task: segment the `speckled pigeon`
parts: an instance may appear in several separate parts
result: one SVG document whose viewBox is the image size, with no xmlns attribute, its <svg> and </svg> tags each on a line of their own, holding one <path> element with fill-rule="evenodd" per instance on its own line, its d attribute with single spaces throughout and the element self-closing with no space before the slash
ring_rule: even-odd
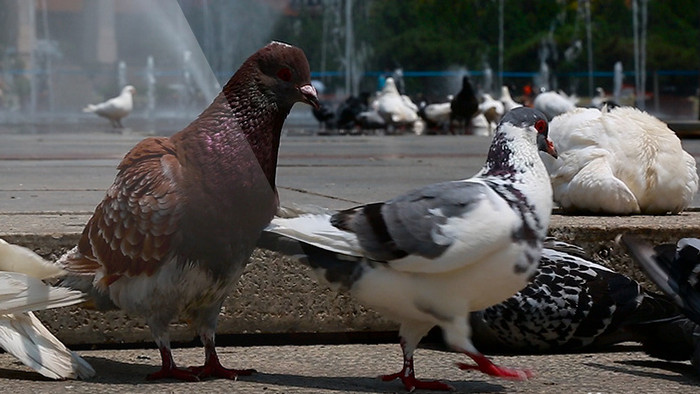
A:
<svg viewBox="0 0 700 394">
<path fill-rule="evenodd" d="M 668 297 L 646 290 L 635 280 L 592 261 L 580 247 L 550 238 L 546 239 L 538 269 L 533 279 L 525 288 L 501 303 L 471 314 L 474 342 L 482 349 L 507 354 L 525 353 L 530 354 L 579 351 L 594 351 L 610 345 L 629 341 L 640 342 L 649 355 L 666 359 L 688 359 L 686 334 L 694 329 L 694 325 L 686 319 Z M 680 335 L 664 335 L 673 332 Z"/>
<path fill-rule="evenodd" d="M 261 246 L 291 254 L 297 254 L 333 286 L 348 292 L 360 302 L 401 323 L 400 332 L 404 363 L 401 372 L 383 376 L 384 380 L 400 379 L 407 389 L 450 389 L 449 385 L 436 381 L 422 381 L 415 378 L 412 355 L 420 339 L 435 325 L 442 328 L 445 341 L 452 348 L 469 356 L 477 365 L 459 363 L 461 369 L 476 369 L 491 375 L 511 379 L 528 379 L 532 372 L 497 366 L 475 348 L 470 339 L 469 311 L 478 310 L 502 301 L 524 287 L 536 270 L 552 209 L 552 192 L 546 170 L 539 156 L 540 150 L 556 157 L 556 152 L 548 135 L 548 125 L 544 114 L 529 108 L 519 108 L 508 113 L 499 125 L 482 170 L 470 179 L 435 184 L 412 191 L 385 202 L 369 204 L 327 215 L 306 214 L 291 218 L 275 218 L 264 233 Z"/>
</svg>

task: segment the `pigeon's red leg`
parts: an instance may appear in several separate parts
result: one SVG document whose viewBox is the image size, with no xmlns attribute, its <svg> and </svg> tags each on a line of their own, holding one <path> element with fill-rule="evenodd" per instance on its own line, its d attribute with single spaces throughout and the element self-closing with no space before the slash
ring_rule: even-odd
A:
<svg viewBox="0 0 700 394">
<path fill-rule="evenodd" d="M 527 380 L 533 377 L 534 373 L 530 370 L 526 369 L 513 369 L 496 365 L 482 354 L 465 352 L 470 357 L 475 361 L 477 365 L 462 363 L 457 363 L 458 367 L 463 370 L 477 370 L 489 375 L 506 379 L 515 380 Z"/>
<path fill-rule="evenodd" d="M 410 393 L 416 389 L 436 390 L 447 391 L 453 390 L 455 389 L 451 386 L 436 380 L 434 381 L 423 381 L 415 378 L 413 360 L 413 352 L 408 350 L 407 351 L 406 342 L 402 336 L 401 341 L 401 345 L 404 359 L 402 371 L 392 374 L 379 376 L 384 381 L 391 381 L 399 378 Z"/>
<path fill-rule="evenodd" d="M 229 369 L 222 366 L 216 353 L 213 335 L 201 335 L 205 345 L 205 364 L 200 367 L 190 367 L 189 370 L 200 378 L 209 377 L 216 377 L 235 380 L 239 376 L 247 376 L 257 372 L 253 369 Z"/>
<path fill-rule="evenodd" d="M 175 364 L 172 355 L 171 350 L 165 346 L 160 346 L 160 352 L 162 360 L 162 367 L 160 371 L 147 375 L 147 380 L 153 380 L 170 378 L 185 381 L 199 381 L 198 375 L 187 369 L 178 368 Z"/>
</svg>

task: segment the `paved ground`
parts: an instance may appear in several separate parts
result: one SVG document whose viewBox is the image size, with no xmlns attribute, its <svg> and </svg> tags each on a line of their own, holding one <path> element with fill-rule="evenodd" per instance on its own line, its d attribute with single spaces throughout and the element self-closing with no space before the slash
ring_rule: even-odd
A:
<svg viewBox="0 0 700 394">
<path fill-rule="evenodd" d="M 0 354 L 0 387 L 9 392 L 244 392 L 324 393 L 339 392 L 401 392 L 398 382 L 383 383 L 373 377 L 381 373 L 395 372 L 400 366 L 400 352 L 397 344 L 374 345 L 233 346 L 220 348 L 222 362 L 233 367 L 253 367 L 261 372 L 236 382 L 213 380 L 200 383 L 148 382 L 143 380 L 145 374 L 154 371 L 159 359 L 155 349 L 85 350 L 79 352 L 98 370 L 98 376 L 90 382 L 48 382 L 4 354 Z M 330 208 L 348 207 L 356 203 L 382 200 L 419 185 L 470 176 L 482 166 L 489 140 L 483 137 L 438 137 L 416 136 L 386 137 L 310 137 L 288 135 L 283 138 L 277 175 L 282 203 L 316 204 Z M 116 163 L 145 133 L 127 130 L 124 134 L 63 129 L 49 133 L 37 129 L 25 130 L 0 128 L 0 234 L 78 232 L 112 180 Z M 419 350 L 416 362 L 419 377 L 441 379 L 453 385 L 461 392 L 521 392 L 544 393 L 575 392 L 697 392 L 700 382 L 687 362 L 671 363 L 648 358 L 634 346 L 624 346 L 613 352 L 593 354 L 499 357 L 494 360 L 505 365 L 533 368 L 538 374 L 530 382 L 508 382 L 458 370 L 452 365 L 463 358 L 458 355 L 435 350 Z M 177 349 L 176 359 L 182 366 L 201 362 L 201 348 Z M 684 147 L 700 160 L 700 140 L 684 140 Z M 689 217 L 678 216 L 670 219 L 685 220 Z M 694 206 L 700 206 L 697 197 Z"/>
<path fill-rule="evenodd" d="M 233 381 L 216 379 L 193 383 L 166 381 L 147 382 L 143 376 L 158 369 L 159 359 L 156 349 L 80 351 L 99 373 L 97 377 L 89 381 L 48 381 L 4 354 L 0 355 L 0 386 L 3 392 L 24 393 L 163 393 L 215 392 L 256 393 L 372 393 L 404 392 L 399 381 L 383 382 L 375 377 L 381 374 L 396 372 L 401 366 L 399 345 L 379 344 L 372 345 L 255 346 L 219 348 L 222 364 L 235 368 L 255 368 L 259 373 Z M 458 370 L 453 363 L 466 361 L 458 354 L 435 350 L 419 349 L 416 354 L 416 369 L 418 378 L 437 379 L 456 387 L 457 392 L 480 393 L 697 393 L 700 386 L 700 379 L 694 376 L 688 363 L 665 362 L 649 358 L 632 347 L 621 346 L 614 352 L 534 356 L 496 356 L 493 361 L 507 366 L 533 369 L 537 375 L 527 382 L 514 382 L 489 377 L 479 373 Z M 184 365 L 201 363 L 201 349 L 176 349 L 175 358 Z"/>
</svg>

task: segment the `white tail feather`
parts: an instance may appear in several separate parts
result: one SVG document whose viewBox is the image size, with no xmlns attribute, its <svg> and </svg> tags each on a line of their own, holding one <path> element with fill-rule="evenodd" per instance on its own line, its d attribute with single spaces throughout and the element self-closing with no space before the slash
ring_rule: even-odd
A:
<svg viewBox="0 0 700 394">
<path fill-rule="evenodd" d="M 26 274 L 39 279 L 45 279 L 62 275 L 64 272 L 60 267 L 47 261 L 30 249 L 17 245 L 11 244 L 0 238 L 0 271 L 16 272 Z"/>
<path fill-rule="evenodd" d="M 330 215 L 326 214 L 304 214 L 297 217 L 289 218 L 274 218 L 265 230 L 266 231 L 278 234 L 328 250 L 337 253 L 361 257 L 362 253 L 357 239 L 353 233 L 343 231 L 330 224 Z"/>
<path fill-rule="evenodd" d="M 44 376 L 54 379 L 80 378 L 85 379 L 92 377 L 95 373 L 94 369 L 84 360 L 79 356 L 65 347 L 39 320 L 33 313 L 15 314 L 0 316 L 0 345 L 9 353 L 13 355 L 26 365 Z"/>
</svg>

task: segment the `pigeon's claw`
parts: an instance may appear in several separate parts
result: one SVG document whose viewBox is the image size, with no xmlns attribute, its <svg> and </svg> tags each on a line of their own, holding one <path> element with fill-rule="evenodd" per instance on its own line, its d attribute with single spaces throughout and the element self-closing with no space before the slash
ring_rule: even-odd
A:
<svg viewBox="0 0 700 394">
<path fill-rule="evenodd" d="M 496 365 L 486 357 L 480 354 L 473 354 L 467 353 L 477 364 L 477 365 L 462 363 L 457 363 L 458 368 L 462 370 L 476 370 L 491 376 L 498 377 L 510 380 L 515 380 L 522 381 L 530 379 L 535 376 L 531 370 L 525 369 L 516 369 L 504 367 Z"/>
<path fill-rule="evenodd" d="M 164 366 L 157 372 L 147 375 L 146 379 L 149 380 L 172 379 L 183 381 L 188 381 L 193 382 L 200 381 L 199 377 L 194 373 L 188 369 L 180 368 L 176 367 L 174 366 Z"/>
<path fill-rule="evenodd" d="M 251 369 L 231 369 L 223 367 L 217 356 L 210 356 L 203 366 L 191 367 L 187 369 L 199 378 L 214 377 L 233 380 L 236 380 L 238 376 L 249 376 L 258 371 Z"/>
</svg>

